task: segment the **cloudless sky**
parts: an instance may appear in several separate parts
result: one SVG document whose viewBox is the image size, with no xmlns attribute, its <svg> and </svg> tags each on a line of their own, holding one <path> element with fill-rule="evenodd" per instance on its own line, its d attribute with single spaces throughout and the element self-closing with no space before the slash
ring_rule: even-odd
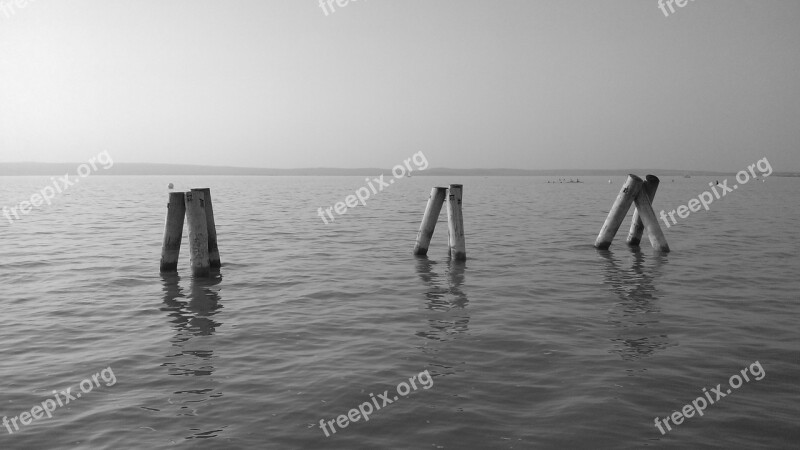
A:
<svg viewBox="0 0 800 450">
<path fill-rule="evenodd" d="M 176 163 L 283 168 L 318 167 L 389 167 L 422 150 L 433 168 L 611 169 L 636 167 L 736 171 L 766 156 L 776 171 L 800 171 L 800 0 L 695 0 L 666 18 L 655 0 L 354 0 L 326 16 L 316 0 L 37 0 L 0 15 L 0 162 L 83 162 L 106 149 L 116 162 Z"/>
</svg>

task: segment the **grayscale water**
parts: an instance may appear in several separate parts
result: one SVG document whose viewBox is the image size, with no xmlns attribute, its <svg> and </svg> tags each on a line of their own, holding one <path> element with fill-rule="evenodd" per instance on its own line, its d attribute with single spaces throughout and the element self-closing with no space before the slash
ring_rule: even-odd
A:
<svg viewBox="0 0 800 450">
<path fill-rule="evenodd" d="M 634 252 L 623 245 L 629 218 L 609 251 L 597 251 L 592 245 L 624 178 L 588 177 L 583 184 L 547 184 L 545 177 L 416 177 L 402 179 L 327 226 L 317 215 L 317 208 L 331 206 L 364 185 L 364 177 L 135 177 L 91 175 L 58 197 L 53 205 L 35 209 L 15 224 L 0 223 L 4 303 L 0 343 L 1 415 L 17 416 L 65 389 L 110 366 L 116 378 L 12 434 L 0 427 L 0 449 L 87 448 L 313 449 L 400 448 L 435 449 L 628 448 L 796 448 L 800 440 L 800 326 L 800 258 L 800 179 L 772 177 L 751 182 L 669 228 L 662 226 L 673 252 L 658 256 L 646 245 Z M 223 268 L 211 280 L 193 280 L 185 244 L 176 276 L 160 276 L 158 269 L 169 181 L 179 189 L 211 187 Z M 428 258 L 413 258 L 411 251 L 431 186 L 462 182 L 468 262 L 448 261 L 446 215 L 443 210 Z M 318 424 L 343 414 L 426 369 L 432 375 L 433 387 L 418 390 L 327 438 Z M 758 360 L 766 376 L 749 382 L 664 435 L 654 426 L 654 418 L 667 416 Z M 710 178 L 662 178 L 654 209 L 676 208 L 707 189 Z M 51 182 L 49 177 L 0 177 L 0 206 L 12 206 Z"/>
</svg>

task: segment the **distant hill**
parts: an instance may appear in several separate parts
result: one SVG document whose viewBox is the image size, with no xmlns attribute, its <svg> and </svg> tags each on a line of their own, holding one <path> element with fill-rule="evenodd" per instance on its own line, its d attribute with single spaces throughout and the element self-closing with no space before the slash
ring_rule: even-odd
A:
<svg viewBox="0 0 800 450">
<path fill-rule="evenodd" d="M 311 168 L 289 169 L 251 168 L 239 167 L 137 163 L 115 163 L 112 167 L 103 170 L 99 164 L 95 175 L 210 175 L 251 176 L 376 176 L 382 173 L 389 175 L 392 169 L 370 168 L 347 169 L 335 168 Z M 651 173 L 662 176 L 682 176 L 687 174 L 694 176 L 730 176 L 733 172 L 641 169 L 595 170 L 586 169 L 572 170 L 565 169 L 545 170 L 503 169 L 463 169 L 429 168 L 423 171 L 414 170 L 412 176 L 576 176 L 623 176 L 629 173 L 644 174 Z M 75 174 L 78 166 L 83 163 L 0 163 L 0 176 L 27 176 L 38 175 L 47 176 L 54 175 Z M 775 173 L 771 176 L 782 176 L 799 177 L 800 173 Z"/>
</svg>

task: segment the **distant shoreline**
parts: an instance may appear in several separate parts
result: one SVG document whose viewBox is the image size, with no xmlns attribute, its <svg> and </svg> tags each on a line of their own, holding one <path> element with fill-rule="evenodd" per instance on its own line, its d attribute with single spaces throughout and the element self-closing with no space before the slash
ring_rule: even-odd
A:
<svg viewBox="0 0 800 450">
<path fill-rule="evenodd" d="M 392 169 L 370 168 L 347 169 L 331 168 L 280 169 L 188 165 L 133 163 L 117 163 L 101 174 L 107 176 L 121 175 L 156 176 L 170 175 L 175 176 L 356 176 L 367 176 L 390 172 Z M 736 172 L 691 170 L 619 169 L 598 170 L 580 169 L 570 170 L 564 169 L 542 170 L 508 169 L 465 169 L 429 168 L 423 171 L 414 171 L 412 176 L 569 176 L 577 177 L 584 176 L 624 176 L 630 173 L 643 174 L 651 173 L 660 176 L 682 177 L 686 175 L 695 176 L 727 176 Z M 61 175 L 74 172 L 81 163 L 0 163 L 0 176 L 36 176 Z M 770 176 L 800 177 L 800 173 L 784 172 L 775 172 Z"/>
</svg>

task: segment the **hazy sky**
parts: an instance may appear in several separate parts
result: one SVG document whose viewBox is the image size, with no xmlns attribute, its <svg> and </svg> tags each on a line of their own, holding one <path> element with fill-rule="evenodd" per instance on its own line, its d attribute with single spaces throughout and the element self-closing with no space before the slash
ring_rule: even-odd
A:
<svg viewBox="0 0 800 450">
<path fill-rule="evenodd" d="M 22 8 L 0 10 L 0 161 L 83 162 L 106 149 L 117 162 L 144 162 L 286 168 L 309 167 L 389 167 L 422 150 L 433 167 L 556 169 L 644 167 L 736 171 L 766 156 L 776 171 L 800 171 L 800 0 L 695 0 L 666 18 L 655 0 L 356 0 L 326 16 L 316 0 L 31 0 Z"/>
</svg>

